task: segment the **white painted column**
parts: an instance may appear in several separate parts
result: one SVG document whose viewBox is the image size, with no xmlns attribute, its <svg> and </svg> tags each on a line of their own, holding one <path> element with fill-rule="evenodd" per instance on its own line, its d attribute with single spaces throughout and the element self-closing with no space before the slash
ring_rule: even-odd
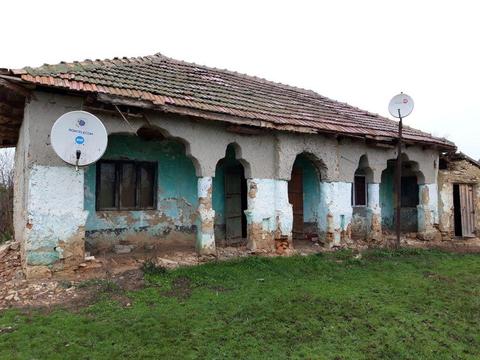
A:
<svg viewBox="0 0 480 360">
<path fill-rule="evenodd" d="M 247 179 L 247 196 L 248 208 L 245 212 L 247 221 L 248 240 L 247 247 L 252 250 L 262 249 L 270 251 L 274 249 L 274 243 L 276 226 L 275 197 L 275 186 L 276 180 L 272 179 Z"/>
<path fill-rule="evenodd" d="M 437 184 L 423 184 L 419 186 L 419 197 L 420 203 L 417 207 L 418 225 L 418 231 L 425 240 L 430 240 L 434 239 L 438 232 L 434 225 L 438 223 L 438 193 Z"/>
<path fill-rule="evenodd" d="M 352 184 L 345 182 L 320 182 L 320 201 L 318 213 L 319 217 L 318 221 L 319 225 L 320 234 L 324 239 L 325 243 L 331 245 L 339 245 L 343 241 L 348 241 L 350 238 L 350 225 L 352 217 L 351 194 Z"/>
<path fill-rule="evenodd" d="M 284 180 L 275 180 L 275 202 L 277 230 L 276 238 L 287 237 L 291 245 L 293 223 L 293 208 L 289 201 L 288 188 L 288 181 Z"/>
<path fill-rule="evenodd" d="M 214 230 L 215 212 L 212 206 L 212 193 L 213 189 L 212 184 L 212 177 L 198 177 L 198 199 L 199 203 L 198 208 L 197 235 L 197 245 L 196 243 L 197 252 L 201 254 L 210 254 L 215 253 L 215 243 Z"/>
<path fill-rule="evenodd" d="M 378 241 L 382 240 L 381 212 L 380 197 L 380 184 L 376 183 L 368 183 L 367 188 L 368 207 L 367 211 L 368 221 L 368 232 L 367 239 L 370 241 Z"/>
</svg>

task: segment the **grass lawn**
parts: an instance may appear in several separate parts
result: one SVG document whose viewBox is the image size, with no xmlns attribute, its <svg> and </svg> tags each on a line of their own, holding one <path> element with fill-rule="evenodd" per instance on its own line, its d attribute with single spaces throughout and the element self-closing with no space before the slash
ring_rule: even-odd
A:
<svg viewBox="0 0 480 360">
<path fill-rule="evenodd" d="M 275 359 L 294 358 L 317 359 L 480 359 L 480 255 L 449 254 L 437 251 L 403 250 L 398 252 L 374 251 L 365 253 L 361 259 L 355 259 L 352 252 L 284 258 L 251 258 L 167 271 L 151 268 L 146 275 L 147 284 L 144 289 L 127 293 L 110 283 L 101 284 L 99 301 L 75 311 L 59 309 L 48 313 L 42 310 L 23 311 L 11 310 L 0 313 L 0 328 L 12 327 L 13 331 L 0 333 L 0 358 L 5 359 L 194 359 Z M 110 298 L 129 297 L 132 306 L 127 306 Z"/>
</svg>

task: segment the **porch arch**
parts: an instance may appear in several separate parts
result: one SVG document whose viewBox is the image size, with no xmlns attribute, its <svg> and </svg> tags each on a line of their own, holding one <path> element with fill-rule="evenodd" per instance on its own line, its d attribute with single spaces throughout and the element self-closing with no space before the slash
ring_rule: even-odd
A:
<svg viewBox="0 0 480 360">
<path fill-rule="evenodd" d="M 418 205 L 420 205 L 420 185 L 425 184 L 425 177 L 419 167 L 418 162 L 410 160 L 406 154 L 402 154 L 402 198 L 400 199 L 401 209 L 401 231 L 404 233 L 419 231 L 418 214 Z M 388 159 L 386 168 L 383 171 L 381 176 L 380 195 L 382 222 L 382 228 L 388 232 L 394 232 L 396 222 L 395 213 L 395 177 L 396 159 Z"/>
</svg>

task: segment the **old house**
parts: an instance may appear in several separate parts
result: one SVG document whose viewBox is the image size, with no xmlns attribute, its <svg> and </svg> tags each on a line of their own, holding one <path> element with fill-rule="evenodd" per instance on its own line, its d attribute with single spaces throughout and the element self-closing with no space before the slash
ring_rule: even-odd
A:
<svg viewBox="0 0 480 360">
<path fill-rule="evenodd" d="M 480 163 L 473 159 L 462 153 L 452 153 L 444 155 L 440 158 L 438 179 L 439 199 L 439 229 L 444 240 L 450 240 L 456 238 L 471 238 L 478 237 L 478 232 L 480 228 L 480 185 Z"/>
<path fill-rule="evenodd" d="M 396 150 L 397 122 L 330 99 L 314 92 L 232 72 L 179 61 L 158 54 L 153 56 L 67 63 L 15 70 L 3 70 L 0 74 L 0 146 L 16 146 L 15 203 L 15 237 L 21 241 L 24 268 L 29 276 L 43 276 L 77 266 L 83 259 L 85 250 L 111 249 L 115 245 L 196 247 L 199 253 L 212 253 L 218 245 L 245 244 L 251 249 L 274 250 L 276 242 L 283 241 L 293 248 L 305 239 L 318 237 L 325 247 L 362 240 L 381 241 L 383 235 L 394 228 L 393 178 Z M 417 233 L 419 237 L 430 239 L 438 234 L 438 171 L 440 154 L 456 149 L 453 143 L 408 127 L 404 130 L 403 171 L 401 208 L 403 231 Z M 61 161 L 52 150 L 49 137 L 51 128 L 56 119 L 66 112 L 81 109 L 97 115 L 107 128 L 109 139 L 107 151 L 99 162 L 78 171 Z"/>
</svg>

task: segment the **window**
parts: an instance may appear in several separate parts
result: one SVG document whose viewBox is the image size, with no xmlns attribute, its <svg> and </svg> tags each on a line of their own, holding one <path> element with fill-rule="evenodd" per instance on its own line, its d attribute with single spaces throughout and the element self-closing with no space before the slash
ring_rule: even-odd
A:
<svg viewBox="0 0 480 360">
<path fill-rule="evenodd" d="M 355 175 L 354 178 L 354 184 L 352 190 L 353 191 L 352 196 L 352 205 L 355 206 L 366 206 L 367 204 L 367 197 L 366 180 L 365 175 Z"/>
<path fill-rule="evenodd" d="M 419 189 L 416 176 L 405 176 L 407 177 L 402 177 L 401 182 L 401 207 L 416 207 L 419 203 Z"/>
<path fill-rule="evenodd" d="M 156 206 L 156 180 L 157 164 L 152 162 L 116 161 L 101 161 L 97 163 L 96 205 L 97 210 L 139 210 L 154 209 Z"/>
</svg>

